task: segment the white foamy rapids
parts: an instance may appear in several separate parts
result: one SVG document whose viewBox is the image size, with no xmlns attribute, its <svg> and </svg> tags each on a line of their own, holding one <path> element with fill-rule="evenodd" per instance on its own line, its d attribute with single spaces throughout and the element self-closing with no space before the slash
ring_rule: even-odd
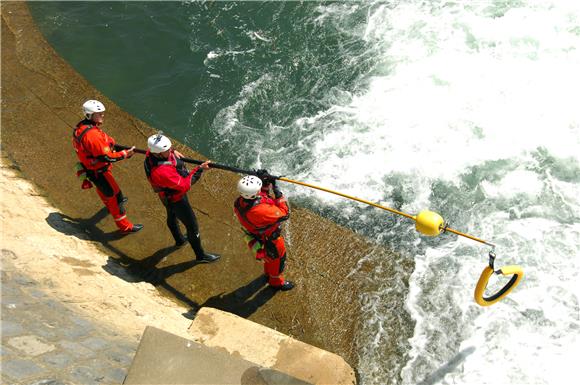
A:
<svg viewBox="0 0 580 385">
<path fill-rule="evenodd" d="M 468 241 L 459 240 L 443 249 L 429 249 L 425 255 L 416 257 L 416 270 L 413 275 L 408 303 L 413 317 L 417 322 L 411 344 L 410 359 L 402 373 L 404 384 L 450 383 L 465 384 L 569 384 L 573 376 L 575 358 L 579 352 L 579 293 L 576 277 L 580 265 L 577 256 L 580 251 L 580 227 L 578 223 L 567 225 L 542 218 L 530 218 L 507 221 L 505 212 L 481 219 L 496 230 L 495 239 L 500 244 L 496 268 L 511 264 L 520 264 L 524 269 L 524 279 L 519 287 L 504 300 L 488 308 L 482 308 L 474 303 L 472 297 L 475 283 L 486 262 Z"/>
<path fill-rule="evenodd" d="M 499 244 L 497 265 L 522 264 L 526 274 L 523 283 L 506 299 L 490 308 L 480 308 L 472 299 L 474 285 L 487 261 L 480 246 L 464 238 L 417 256 L 407 304 L 416 324 L 407 366 L 401 371 L 402 383 L 519 384 L 539 383 L 552 384 L 569 383 L 574 376 L 573 357 L 578 357 L 580 321 L 578 284 L 575 276 L 579 268 L 580 242 L 580 178 L 546 167 L 538 151 L 563 159 L 577 174 L 580 149 L 580 114 L 575 102 L 580 95 L 580 7 L 571 3 L 539 2 L 507 11 L 503 17 L 490 18 L 484 9 L 489 3 L 467 9 L 457 5 L 449 9 L 425 6 L 425 1 L 378 10 L 371 18 L 365 35 L 370 43 L 379 44 L 385 58 L 383 74 L 370 78 L 368 92 L 354 97 L 350 105 L 341 107 L 335 123 L 325 118 L 323 126 L 328 133 L 316 146 L 317 178 L 327 186 L 363 191 L 366 198 L 379 199 L 389 195 L 387 185 L 380 191 L 380 176 L 412 174 L 411 193 L 404 207 L 413 212 L 431 205 L 431 182 L 444 181 L 460 186 L 462 177 L 471 167 L 480 168 L 488 161 L 507 160 L 510 165 L 493 171 L 477 184 L 486 200 L 473 206 L 468 222 L 459 225 Z M 380 362 L 371 362 L 373 354 L 361 355 L 362 366 L 374 366 L 373 376 L 361 375 L 365 384 L 398 383 L 396 377 L 375 375 Z M 384 317 L 374 312 L 368 326 Z M 452 197 L 445 203 L 454 205 Z"/>
<path fill-rule="evenodd" d="M 460 186 L 462 175 L 491 161 L 506 160 L 510 166 L 495 170 L 477 184 L 486 200 L 475 205 L 462 229 L 498 243 L 498 265 L 521 264 L 526 274 L 523 283 L 506 299 L 490 308 L 481 308 L 472 301 L 473 286 L 487 261 L 484 248 L 462 238 L 443 247 L 428 248 L 424 255 L 417 255 L 407 304 L 416 324 L 407 363 L 400 375 L 404 384 L 456 383 L 469 384 L 542 383 L 551 384 L 568 383 L 573 376 L 572 356 L 578 351 L 579 297 L 576 281 L 580 251 L 580 177 L 554 176 L 537 152 L 557 157 L 577 171 L 580 150 L 580 70 L 580 8 L 572 3 L 539 2 L 506 11 L 502 17 L 490 17 L 489 2 L 468 6 L 434 7 L 420 2 L 377 9 L 371 16 L 364 36 L 384 58 L 382 68 L 369 79 L 367 92 L 352 96 L 351 102 L 295 123 L 318 128 L 322 133 L 312 147 L 316 168 L 299 176 L 340 191 L 389 204 L 392 188 L 387 181 L 401 177 L 409 191 L 402 208 L 413 213 L 432 205 L 431 184 L 439 180 Z M 361 378 L 365 384 L 399 383 L 398 378 L 367 348 L 361 352 Z M 381 341 L 389 328 L 375 326 L 389 317 L 376 311 L 381 305 L 368 306 L 366 327 L 370 334 L 361 333 L 362 345 Z M 317 192 L 317 198 L 331 204 L 340 199 Z M 365 296 L 379 301 L 384 286 Z M 454 197 L 450 197 L 445 205 L 453 205 Z"/>
<path fill-rule="evenodd" d="M 324 138 L 314 147 L 317 163 L 314 178 L 340 187 L 367 179 L 376 180 L 378 174 L 407 173 L 411 172 L 437 179 L 452 179 L 467 167 L 487 160 L 508 158 L 541 146 L 560 156 L 576 156 L 580 143 L 580 118 L 576 102 L 580 94 L 580 64 L 579 35 L 570 32 L 577 22 L 566 12 L 526 9 L 517 9 L 495 19 L 453 9 L 446 13 L 442 9 L 432 15 L 417 5 L 402 5 L 392 9 L 386 8 L 375 13 L 366 32 L 367 37 L 384 56 L 385 75 L 371 77 L 368 92 L 354 97 L 351 105 L 335 107 L 333 113 L 310 123 L 325 130 Z M 369 192 L 369 198 L 379 198 L 380 192 Z"/>
<path fill-rule="evenodd" d="M 565 384 L 575 377 L 573 359 L 579 356 L 580 298 L 576 276 L 580 266 L 580 107 L 580 1 L 488 1 L 466 2 L 438 1 L 399 1 L 372 5 L 365 28 L 357 30 L 382 61 L 354 91 L 328 92 L 331 100 L 341 94 L 333 108 L 297 120 L 285 129 L 301 136 L 293 148 L 268 148 L 268 141 L 256 140 L 264 152 L 276 153 L 275 169 L 286 175 L 390 206 L 396 192 L 400 210 L 411 213 L 427 208 L 438 208 L 443 216 L 453 212 L 458 219 L 453 227 L 497 244 L 497 267 L 518 263 L 525 270 L 524 280 L 506 299 L 488 308 L 479 307 L 472 299 L 474 285 L 487 262 L 486 249 L 474 241 L 443 234 L 440 244 L 417 237 L 424 246 L 415 258 L 415 270 L 410 280 L 407 307 L 416 324 L 405 364 L 398 367 L 379 351 L 397 333 L 389 328 L 390 313 L 384 297 L 393 295 L 390 277 L 377 277 L 376 290 L 363 295 L 364 320 L 358 343 L 362 348 L 359 359 L 363 384 Z M 296 187 L 291 194 L 312 197 L 329 206 L 345 201 L 340 197 Z M 294 169 L 282 156 L 295 152 L 306 153 L 314 159 Z M 401 234 L 390 233 L 393 244 Z M 329 16 L 341 10 L 335 6 Z"/>
</svg>

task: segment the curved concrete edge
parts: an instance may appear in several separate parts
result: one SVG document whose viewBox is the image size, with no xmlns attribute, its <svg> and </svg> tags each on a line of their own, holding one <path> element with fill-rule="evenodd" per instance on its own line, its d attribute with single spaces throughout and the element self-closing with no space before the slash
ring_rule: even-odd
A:
<svg viewBox="0 0 580 385">
<path fill-rule="evenodd" d="M 355 373 L 342 357 L 299 341 L 277 331 L 229 313 L 213 308 L 205 307 L 200 310 L 188 331 L 193 340 L 209 347 L 222 348 L 231 354 L 238 355 L 243 359 L 254 363 L 262 367 L 271 368 L 304 381 L 315 384 L 340 384 L 349 385 L 356 384 Z"/>
</svg>

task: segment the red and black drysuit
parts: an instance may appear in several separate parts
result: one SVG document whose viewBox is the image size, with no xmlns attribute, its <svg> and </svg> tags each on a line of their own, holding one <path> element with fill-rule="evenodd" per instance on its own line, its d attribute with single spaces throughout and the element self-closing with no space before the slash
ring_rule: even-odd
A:
<svg viewBox="0 0 580 385">
<path fill-rule="evenodd" d="M 251 200 L 240 197 L 234 202 L 234 212 L 242 225 L 247 235 L 248 247 L 252 250 L 256 252 L 256 259 L 264 259 L 264 272 L 268 277 L 268 284 L 274 287 L 279 287 L 283 285 L 285 281 L 282 273 L 284 272 L 286 257 L 286 250 L 283 236 L 281 234 L 281 223 L 289 218 L 289 208 L 285 198 L 280 194 L 279 198 L 274 199 L 264 192 L 260 192 L 260 196 Z"/>
<path fill-rule="evenodd" d="M 176 157 L 173 150 L 171 150 L 167 159 L 157 158 L 148 151 L 144 162 L 145 172 L 149 181 L 152 186 L 154 191 L 158 194 L 166 209 L 167 213 L 167 225 L 177 245 L 181 245 L 185 242 L 185 238 L 182 234 L 177 221 L 179 219 L 183 223 L 187 230 L 187 238 L 196 255 L 197 259 L 202 259 L 205 253 L 202 247 L 196 217 L 188 200 L 187 193 L 192 185 L 200 179 L 203 169 L 199 166 L 195 168 L 190 172 L 186 168 L 184 162 Z"/>
<path fill-rule="evenodd" d="M 118 152 L 114 151 L 115 140 L 103 131 L 92 120 L 86 119 L 77 124 L 73 132 L 73 144 L 78 158 L 85 172 L 87 177 L 96 187 L 97 193 L 114 219 L 117 226 L 121 231 L 128 232 L 133 228 L 133 224 L 127 219 L 124 204 L 125 199 L 112 174 L 112 163 L 128 158 L 125 150 Z"/>
</svg>

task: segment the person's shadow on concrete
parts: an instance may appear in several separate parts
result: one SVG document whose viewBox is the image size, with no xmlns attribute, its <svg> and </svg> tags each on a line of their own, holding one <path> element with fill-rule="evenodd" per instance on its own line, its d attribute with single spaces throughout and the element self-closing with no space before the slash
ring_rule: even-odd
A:
<svg viewBox="0 0 580 385">
<path fill-rule="evenodd" d="M 112 263 L 119 265 L 126 269 L 131 275 L 138 278 L 140 282 L 147 282 L 157 286 L 162 284 L 166 279 L 175 274 L 183 272 L 203 262 L 193 260 L 179 263 L 174 265 L 159 268 L 155 267 L 170 254 L 179 249 L 177 246 L 170 246 L 159 250 L 150 256 L 142 260 L 138 261 L 127 257 L 123 257 L 119 260 L 110 257 L 106 266 L 104 266 L 105 270 Z"/>
<path fill-rule="evenodd" d="M 123 238 L 126 235 L 119 231 L 115 231 L 108 233 L 104 232 L 96 226 L 96 225 L 108 215 L 108 210 L 104 207 L 98 211 L 91 217 L 86 219 L 78 218 L 72 218 L 61 213 L 55 212 L 50 213 L 46 219 L 46 222 L 54 229 L 66 235 L 71 235 L 84 240 L 96 240 L 103 244 Z"/>
<path fill-rule="evenodd" d="M 227 294 L 222 293 L 210 298 L 200 306 L 203 307 L 212 307 L 235 314 L 244 318 L 247 318 L 259 309 L 263 305 L 276 295 L 278 290 L 267 285 L 267 277 L 262 274 L 243 286 Z"/>
<path fill-rule="evenodd" d="M 175 245 L 161 249 L 142 260 L 135 260 L 114 246 L 110 242 L 121 238 L 126 235 L 118 231 L 106 233 L 99 229 L 96 225 L 109 214 L 107 208 L 103 208 L 87 219 L 78 219 L 56 212 L 50 213 L 46 219 L 47 223 L 56 230 L 67 235 L 71 235 L 84 240 L 91 240 L 99 242 L 107 249 L 118 256 L 118 258 L 109 257 L 102 269 L 130 283 L 145 282 L 161 287 L 172 294 L 179 300 L 191 307 L 191 312 L 195 314 L 199 308 L 198 304 L 172 286 L 167 283 L 166 279 L 174 274 L 183 272 L 197 265 L 198 261 L 190 261 L 157 269 L 157 264 L 170 254 L 178 249 Z"/>
</svg>

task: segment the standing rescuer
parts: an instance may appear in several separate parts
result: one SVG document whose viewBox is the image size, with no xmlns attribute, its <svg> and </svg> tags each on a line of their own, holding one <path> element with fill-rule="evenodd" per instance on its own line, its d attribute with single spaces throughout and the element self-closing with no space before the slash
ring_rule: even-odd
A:
<svg viewBox="0 0 580 385">
<path fill-rule="evenodd" d="M 293 282 L 284 280 L 283 273 L 286 260 L 286 250 L 284 240 L 281 234 L 281 223 L 289 218 L 289 208 L 285 198 L 277 186 L 275 180 L 267 181 L 272 188 L 273 198 L 269 195 L 269 188 L 262 190 L 263 185 L 267 187 L 258 176 L 244 176 L 237 185 L 240 196 L 234 203 L 234 212 L 245 230 L 248 247 L 256 253 L 256 260 L 264 259 L 264 272 L 268 277 L 269 286 L 285 291 L 290 290 L 295 286 Z"/>
<path fill-rule="evenodd" d="M 188 200 L 187 193 L 192 185 L 200 179 L 203 171 L 209 168 L 209 160 L 189 172 L 181 159 L 182 155 L 177 151 L 173 151 L 170 139 L 163 135 L 157 134 L 148 138 L 148 149 L 144 165 L 146 175 L 154 190 L 159 196 L 167 211 L 167 225 L 178 247 L 185 244 L 186 239 L 182 234 L 178 224 L 178 220 L 184 224 L 187 230 L 187 238 L 196 255 L 196 260 L 205 263 L 217 261 L 221 256 L 215 254 L 206 253 L 202 247 L 196 217 Z"/>
<path fill-rule="evenodd" d="M 85 118 L 76 125 L 73 134 L 73 145 L 80 162 L 77 166 L 77 175 L 83 177 L 82 189 L 88 189 L 95 185 L 98 194 L 112 216 L 118 228 L 125 233 L 137 232 L 144 227 L 140 224 L 133 224 L 128 220 L 124 205 L 126 200 L 112 174 L 112 163 L 130 158 L 134 153 L 133 148 L 118 152 L 114 151 L 115 140 L 100 129 L 104 119 L 105 106 L 97 100 L 88 100 L 82 106 Z"/>
</svg>

